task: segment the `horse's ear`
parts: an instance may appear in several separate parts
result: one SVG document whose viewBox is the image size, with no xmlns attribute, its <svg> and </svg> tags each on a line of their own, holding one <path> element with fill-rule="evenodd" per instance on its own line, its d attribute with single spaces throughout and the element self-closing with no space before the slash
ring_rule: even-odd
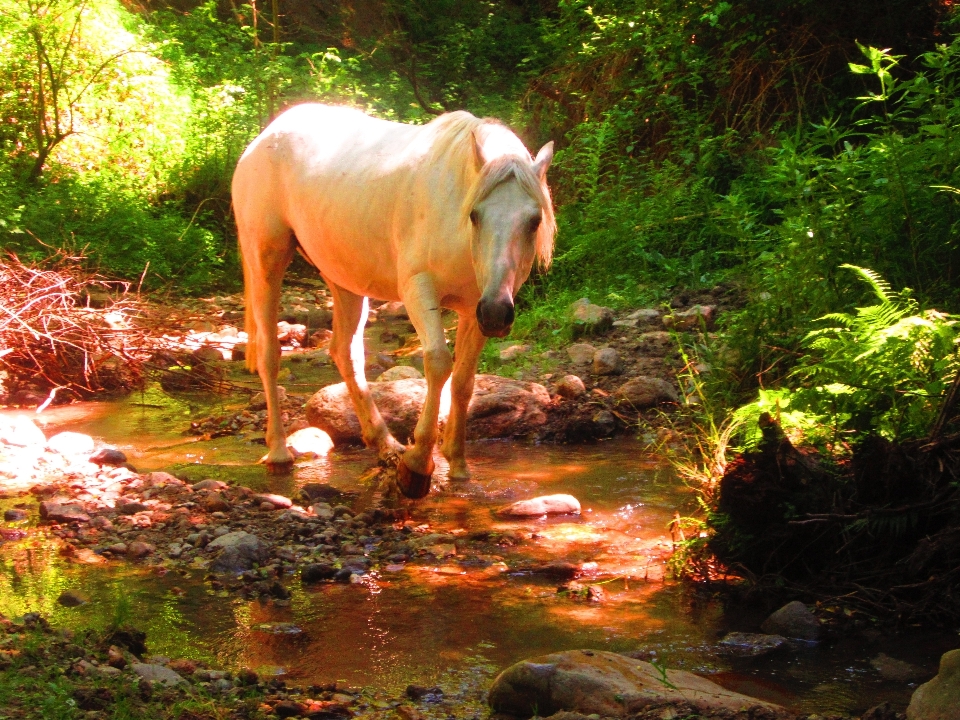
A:
<svg viewBox="0 0 960 720">
<path fill-rule="evenodd" d="M 545 180 L 547 170 L 551 164 L 554 156 L 554 142 L 550 141 L 543 146 L 539 151 L 534 162 L 534 169 L 541 181 Z"/>
<path fill-rule="evenodd" d="M 477 171 L 480 171 L 483 167 L 486 161 L 483 151 L 482 139 L 479 136 L 478 129 L 472 132 L 474 160 Z"/>
</svg>

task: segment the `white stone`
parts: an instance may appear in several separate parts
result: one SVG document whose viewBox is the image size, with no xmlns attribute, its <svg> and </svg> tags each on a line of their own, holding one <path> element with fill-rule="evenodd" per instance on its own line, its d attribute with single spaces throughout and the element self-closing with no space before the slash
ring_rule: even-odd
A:
<svg viewBox="0 0 960 720">
<path fill-rule="evenodd" d="M 88 456 L 93 453 L 95 445 L 93 438 L 86 434 L 66 431 L 56 434 L 47 440 L 47 447 L 52 451 L 64 456 L 83 455 Z"/>
<path fill-rule="evenodd" d="M 562 514 L 578 514 L 582 511 L 580 503 L 574 496 L 567 494 L 553 494 L 555 495 L 541 496 L 516 502 L 500 510 L 499 514 L 504 516 L 527 517 L 537 517 L 545 515 Z"/>
<path fill-rule="evenodd" d="M 325 457 L 335 445 L 327 432 L 314 427 L 305 427 L 286 438 L 286 445 L 293 450 L 295 456 Z"/>
</svg>

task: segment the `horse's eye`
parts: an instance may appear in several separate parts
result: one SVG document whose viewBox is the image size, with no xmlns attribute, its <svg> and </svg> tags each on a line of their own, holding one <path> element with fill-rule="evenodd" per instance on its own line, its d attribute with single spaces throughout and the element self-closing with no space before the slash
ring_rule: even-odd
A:
<svg viewBox="0 0 960 720">
<path fill-rule="evenodd" d="M 473 209 L 470 213 L 469 217 L 471 222 L 474 226 L 478 226 L 479 222 L 479 216 L 477 211 Z"/>
<path fill-rule="evenodd" d="M 529 222 L 529 233 L 535 233 L 539 229 L 541 222 L 541 218 L 542 217 L 538 216 L 534 218 Z"/>
</svg>

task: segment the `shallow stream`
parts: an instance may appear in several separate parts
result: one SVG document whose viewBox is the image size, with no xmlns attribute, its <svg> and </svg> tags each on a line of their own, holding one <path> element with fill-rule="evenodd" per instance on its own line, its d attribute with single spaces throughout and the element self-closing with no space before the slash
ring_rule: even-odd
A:
<svg viewBox="0 0 960 720">
<path fill-rule="evenodd" d="M 595 564 L 595 581 L 604 590 L 603 602 L 588 602 L 557 592 L 557 582 L 494 561 L 493 565 L 386 566 L 357 584 L 327 584 L 306 588 L 292 579 L 290 604 L 242 600 L 213 590 L 200 573 L 160 575 L 154 570 L 114 562 L 93 566 L 70 563 L 58 554 L 57 539 L 40 533 L 0 545 L 0 613 L 12 616 L 39 609 L 57 626 L 104 626 L 120 613 L 147 632 L 151 653 L 199 659 L 227 667 L 247 666 L 306 684 L 339 680 L 400 691 L 408 684 L 487 684 L 495 673 L 519 659 L 576 647 L 639 652 L 669 665 L 701 673 L 730 688 L 806 712 L 860 712 L 886 699 L 902 709 L 915 686 L 883 680 L 869 662 L 880 653 L 917 665 L 933 676 L 941 653 L 960 645 L 957 632 L 870 632 L 753 661 L 726 657 L 715 643 L 728 631 L 759 632 L 763 609 L 725 607 L 720 599 L 691 593 L 665 579 L 663 556 L 671 545 L 667 526 L 675 511 L 692 508 L 693 497 L 665 464 L 644 454 L 636 441 L 624 439 L 579 447 L 493 442 L 471 444 L 467 456 L 476 477 L 469 483 L 443 483 L 426 500 L 413 506 L 412 518 L 438 532 L 461 532 L 489 528 L 518 531 L 531 538 L 510 553 L 526 555 L 532 564 L 552 559 Z M 47 431 L 75 429 L 124 450 L 138 470 L 167 469 L 197 480 L 207 477 L 235 480 L 256 489 L 289 494 L 298 484 L 323 481 L 354 494 L 358 509 L 370 501 L 371 491 L 356 479 L 376 462 L 372 453 L 359 449 L 336 450 L 329 458 L 298 465 L 294 476 L 274 479 L 255 463 L 265 448 L 235 436 L 199 441 L 182 433 L 191 419 L 221 410 L 222 401 L 175 399 L 153 390 L 113 403 L 91 403 L 51 409 L 43 414 Z M 585 510 L 579 518 L 503 523 L 491 511 L 509 501 L 560 491 L 578 496 Z M 81 590 L 92 602 L 80 608 L 63 608 L 54 601 L 64 589 Z"/>
</svg>

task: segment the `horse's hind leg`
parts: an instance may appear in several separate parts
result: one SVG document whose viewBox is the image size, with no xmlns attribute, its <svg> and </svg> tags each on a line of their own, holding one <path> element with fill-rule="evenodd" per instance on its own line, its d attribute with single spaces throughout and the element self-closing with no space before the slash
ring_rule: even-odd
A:
<svg viewBox="0 0 960 720">
<path fill-rule="evenodd" d="M 264 388 L 268 416 L 265 436 L 268 452 L 263 459 L 270 472 L 290 471 L 294 458 L 287 448 L 277 386 L 277 379 L 280 362 L 280 345 L 277 335 L 277 326 L 282 278 L 292 258 L 295 246 L 291 231 L 277 224 L 271 229 L 265 221 L 258 228 L 238 223 L 245 282 L 249 356 L 247 365 L 258 371 Z"/>
<path fill-rule="evenodd" d="M 402 452 L 404 448 L 392 435 L 373 401 L 364 373 L 364 340 L 363 335 L 368 313 L 368 300 L 364 298 L 328 282 L 334 302 L 333 333 L 330 344 L 330 353 L 347 386 L 361 426 L 363 441 L 367 446 L 376 448 L 381 458 Z"/>
</svg>

